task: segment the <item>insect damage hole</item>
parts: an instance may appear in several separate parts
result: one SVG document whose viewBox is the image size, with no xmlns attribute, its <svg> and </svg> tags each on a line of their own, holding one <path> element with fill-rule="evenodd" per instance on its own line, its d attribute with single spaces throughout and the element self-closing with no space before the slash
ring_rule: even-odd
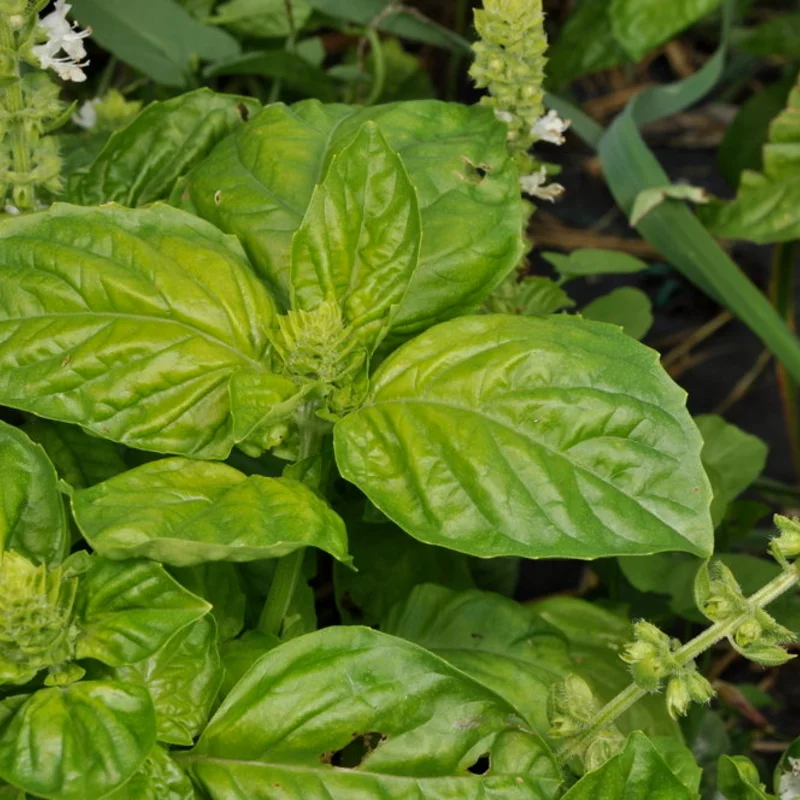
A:
<svg viewBox="0 0 800 800">
<path fill-rule="evenodd" d="M 483 775 L 487 774 L 491 766 L 489 753 L 484 753 L 468 768 L 468 772 L 478 775 Z"/>
<path fill-rule="evenodd" d="M 480 184 L 492 170 L 492 166 L 485 164 L 476 164 L 471 159 L 466 156 L 462 156 L 461 159 L 464 164 L 464 169 L 463 173 L 457 173 L 458 177 L 471 183 Z"/>
<path fill-rule="evenodd" d="M 369 731 L 361 734 L 354 734 L 351 742 L 341 749 L 322 753 L 319 759 L 324 763 L 336 767 L 348 769 L 355 769 L 388 738 L 384 733 Z"/>
</svg>

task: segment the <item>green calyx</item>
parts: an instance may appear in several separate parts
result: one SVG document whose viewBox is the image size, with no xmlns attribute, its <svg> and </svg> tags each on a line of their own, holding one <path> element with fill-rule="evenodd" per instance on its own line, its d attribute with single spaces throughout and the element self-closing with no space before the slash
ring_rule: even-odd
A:
<svg viewBox="0 0 800 800">
<path fill-rule="evenodd" d="M 525 153 L 536 139 L 532 129 L 543 113 L 545 55 L 547 40 L 544 29 L 544 16 L 541 0 L 485 0 L 483 9 L 475 10 L 475 26 L 481 38 L 473 46 L 475 57 L 470 73 L 478 88 L 486 88 L 489 93 L 481 102 L 493 108 L 495 112 L 508 126 L 509 147 L 521 163 L 522 174 L 529 174 L 534 160 Z"/>
<path fill-rule="evenodd" d="M 0 558 L 0 683 L 22 684 L 28 681 L 40 670 L 63 663 L 72 657 L 77 631 L 73 623 L 73 611 L 79 580 L 62 565 L 48 570 L 47 566 L 37 566 L 15 551 L 6 551 Z"/>
</svg>

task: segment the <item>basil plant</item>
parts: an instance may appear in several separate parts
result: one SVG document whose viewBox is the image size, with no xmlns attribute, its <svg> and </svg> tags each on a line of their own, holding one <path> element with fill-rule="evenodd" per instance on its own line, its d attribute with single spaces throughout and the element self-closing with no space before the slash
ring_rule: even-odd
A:
<svg viewBox="0 0 800 800">
<path fill-rule="evenodd" d="M 489 312 L 526 250 L 523 231 L 531 209 L 519 187 L 547 200 L 543 166 L 509 140 L 510 123 L 523 132 L 537 115 L 535 97 L 515 118 L 489 103 L 470 106 L 424 99 L 363 108 L 308 100 L 288 106 L 200 89 L 147 107 L 110 137 L 92 161 L 44 187 L 62 199 L 40 211 L 23 191 L 9 196 L 20 204 L 0 220 L 0 403 L 5 409 L 0 438 L 0 798 L 147 800 L 579 800 L 591 797 L 696 798 L 700 773 L 670 713 L 711 695 L 693 669 L 694 652 L 641 625 L 631 646 L 629 623 L 584 601 L 559 597 L 527 607 L 480 587 L 501 585 L 496 571 L 511 558 L 593 559 L 682 551 L 705 560 L 712 552 L 711 487 L 701 458 L 702 436 L 656 354 L 614 325 L 565 314 L 531 316 Z M 786 544 L 782 574 L 753 606 L 722 571 L 705 580 L 704 607 L 716 609 L 704 646 L 748 625 L 752 640 L 772 636 L 756 656 L 780 660 L 789 633 L 759 609 L 797 583 Z M 330 566 L 340 624 L 317 616 L 313 579 Z M 493 51 L 484 48 L 477 63 L 484 86 L 502 85 Z M 547 116 L 538 138 L 557 140 L 566 124 Z M 649 693 L 670 676 L 670 705 Z"/>
</svg>

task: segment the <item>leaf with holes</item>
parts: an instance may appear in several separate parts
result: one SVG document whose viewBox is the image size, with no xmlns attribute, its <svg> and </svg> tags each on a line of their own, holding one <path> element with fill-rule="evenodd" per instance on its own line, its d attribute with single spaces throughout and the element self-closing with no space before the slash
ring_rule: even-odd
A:
<svg viewBox="0 0 800 800">
<path fill-rule="evenodd" d="M 136 211 L 108 205 L 96 209 L 57 204 L 48 211 L 8 220 L 0 227 L 0 403 L 60 421 L 78 423 L 92 433 L 142 449 L 185 454 L 203 458 L 225 458 L 234 444 L 228 385 L 234 371 L 245 368 L 266 372 L 267 334 L 273 323 L 273 302 L 246 262 L 237 242 L 193 216 L 161 204 Z"/>
<path fill-rule="evenodd" d="M 58 489 L 56 472 L 44 449 L 19 429 L 0 421 L 0 474 L 3 478 L 0 493 L 0 556 L 4 550 L 13 549 L 38 564 L 55 564 L 61 561 L 69 545 L 67 525 L 63 503 Z"/>
<path fill-rule="evenodd" d="M 356 797 L 390 797 L 401 800 L 432 796 L 444 800 L 476 800 L 490 796 L 499 800 L 551 800 L 557 793 L 562 779 L 547 748 L 502 699 L 439 658 L 406 641 L 365 628 L 328 628 L 281 645 L 263 656 L 237 684 L 207 726 L 196 748 L 178 759 L 212 800 L 269 800 L 276 797 L 302 797 L 306 800 L 351 800 Z"/>
<path fill-rule="evenodd" d="M 302 483 L 286 478 L 269 478 L 258 475 L 246 476 L 228 465 L 173 458 L 151 462 L 89 489 L 76 492 L 72 499 L 74 515 L 82 532 L 94 549 L 108 558 L 121 559 L 144 556 L 175 566 L 189 566 L 206 561 L 224 560 L 241 561 L 280 557 L 307 545 L 326 550 L 339 560 L 348 561 L 346 532 L 343 522 L 324 500 Z"/>
<path fill-rule="evenodd" d="M 96 205 L 113 201 L 128 206 L 141 206 L 168 197 L 179 178 L 207 156 L 219 142 L 239 127 L 261 107 L 258 102 L 242 96 L 215 93 L 204 87 L 163 102 L 156 101 L 150 104 L 122 129 L 113 133 L 99 154 L 85 172 L 77 176 L 71 184 L 68 196 L 71 201 L 85 205 Z"/>
<path fill-rule="evenodd" d="M 0 729 L 0 778 L 36 796 L 64 800 L 81 800 L 104 797 L 138 771 L 155 744 L 155 716 L 149 694 L 143 687 L 100 681 L 84 681 L 62 688 L 41 689 L 27 699 Z"/>
<path fill-rule="evenodd" d="M 520 200 L 517 168 L 506 152 L 506 127 L 496 119 L 490 109 L 423 100 L 358 109 L 306 100 L 290 107 L 278 103 L 264 108 L 251 122 L 217 147 L 210 157 L 189 174 L 180 201 L 223 230 L 238 235 L 254 266 L 287 307 L 290 294 L 290 252 L 293 233 L 299 229 L 317 184 L 324 180 L 336 155 L 342 151 L 365 122 L 376 122 L 389 147 L 398 154 L 418 195 L 422 224 L 422 242 L 419 264 L 392 326 L 398 334 L 411 335 L 438 321 L 477 307 L 486 295 L 518 264 L 522 251 L 523 208 Z"/>
<path fill-rule="evenodd" d="M 334 431 L 336 459 L 343 476 L 357 485 L 381 511 L 417 539 L 476 555 L 586 558 L 680 550 L 708 556 L 714 538 L 709 513 L 710 487 L 700 460 L 701 438 L 685 408 L 685 395 L 660 367 L 657 353 L 637 343 L 615 327 L 568 317 L 528 318 L 493 315 L 455 320 L 435 327 L 393 353 L 376 372 L 364 405 L 337 423 Z"/>
</svg>

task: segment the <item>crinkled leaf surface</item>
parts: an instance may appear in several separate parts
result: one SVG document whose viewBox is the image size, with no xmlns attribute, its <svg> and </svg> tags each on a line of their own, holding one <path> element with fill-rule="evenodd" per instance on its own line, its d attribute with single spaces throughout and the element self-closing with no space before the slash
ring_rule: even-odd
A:
<svg viewBox="0 0 800 800">
<path fill-rule="evenodd" d="M 623 751 L 596 770 L 587 774 L 564 795 L 563 800 L 607 800 L 689 800 L 695 800 L 697 795 L 689 790 L 661 756 L 655 746 L 641 732 L 634 732 L 629 738 Z"/>
<path fill-rule="evenodd" d="M 207 562 L 190 567 L 174 568 L 169 571 L 185 588 L 208 601 L 212 605 L 211 613 L 216 620 L 220 641 L 224 642 L 237 636 L 244 626 L 244 617 L 246 600 L 236 568 L 231 562 Z"/>
<path fill-rule="evenodd" d="M 56 472 L 44 449 L 32 441 L 22 430 L 0 421 L 0 522 L 0 550 L 13 549 L 38 564 L 55 564 L 62 559 L 68 546 L 68 534 L 64 506 L 58 489 Z"/>
<path fill-rule="evenodd" d="M 451 550 L 424 544 L 410 537 L 391 522 L 378 524 L 348 517 L 347 524 L 349 546 L 357 571 L 340 564 L 334 564 L 334 583 L 337 606 L 345 624 L 375 625 L 384 617 L 394 604 L 404 600 L 415 586 L 422 583 L 434 583 L 460 590 L 474 588 L 466 556 Z"/>
<path fill-rule="evenodd" d="M 197 796 L 189 778 L 162 747 L 155 746 L 140 770 L 120 788 L 107 796 L 107 800 L 196 800 Z"/>
<path fill-rule="evenodd" d="M 482 310 L 487 313 L 497 313 L 520 314 L 530 316 L 542 316 L 557 312 L 562 309 L 574 306 L 574 302 L 558 283 L 548 278 L 539 276 L 525 276 L 521 277 L 514 271 L 484 302 Z"/>
<path fill-rule="evenodd" d="M 143 687 L 107 681 L 82 681 L 63 688 L 40 689 L 26 701 L 0 731 L 0 778 L 37 796 L 57 800 L 85 800 L 104 797 L 138 771 L 155 744 L 155 716 L 149 694 Z"/>
<path fill-rule="evenodd" d="M 476 306 L 517 263 L 521 253 L 522 210 L 516 166 L 507 154 L 505 127 L 488 108 L 429 101 L 417 101 L 357 109 L 341 105 L 323 105 L 313 99 L 288 107 L 277 103 L 262 110 L 251 122 L 224 142 L 188 176 L 181 201 L 222 229 L 239 236 L 254 266 L 287 304 L 290 293 L 289 253 L 293 234 L 300 226 L 316 185 L 324 179 L 334 155 L 341 151 L 365 122 L 376 121 L 390 148 L 398 153 L 417 192 L 422 219 L 422 246 L 419 264 L 393 325 L 399 333 L 410 334 Z"/>
<path fill-rule="evenodd" d="M 224 138 L 239 127 L 261 107 L 254 99 L 241 96 L 215 93 L 205 87 L 162 102 L 156 101 L 149 105 L 121 130 L 114 132 L 86 172 L 70 187 L 69 200 L 84 205 L 96 205 L 112 201 L 128 206 L 141 206 L 167 197 L 178 179 L 199 162 Z"/>
<path fill-rule="evenodd" d="M 78 426 L 55 422 L 40 418 L 32 418 L 24 425 L 24 430 L 32 439 L 43 447 L 56 469 L 59 477 L 75 488 L 83 488 L 108 479 L 124 471 L 126 467 L 117 444 L 88 434 Z"/>
<path fill-rule="evenodd" d="M 222 680 L 222 669 L 215 621 L 209 614 L 182 630 L 151 657 L 133 664 L 112 669 L 112 677 L 119 682 L 144 685 L 151 695 L 155 709 L 157 739 L 162 742 L 190 746 L 205 724 Z"/>
<path fill-rule="evenodd" d="M 407 600 L 394 606 L 381 624 L 382 631 L 410 640 L 437 654 L 508 701 L 544 737 L 548 732 L 547 701 L 550 685 L 572 671 L 573 665 L 566 638 L 552 626 L 534 623 L 526 612 L 515 602 L 495 594 L 475 590 L 458 592 L 431 583 L 415 587 Z"/>
<path fill-rule="evenodd" d="M 284 800 L 301 797 L 305 800 L 355 800 L 390 797 L 394 800 L 541 800 L 554 797 L 561 781 L 548 749 L 503 700 L 442 660 L 411 643 L 366 628 L 340 627 L 326 629 L 286 643 L 264 655 L 234 688 L 210 722 L 195 749 L 179 760 L 213 800 Z M 484 755 L 490 762 L 485 774 L 473 774 L 468 770 Z"/>
<path fill-rule="evenodd" d="M 710 488 L 699 458 L 701 439 L 685 408 L 685 394 L 660 367 L 657 355 L 612 326 L 571 318 L 527 318 L 493 315 L 463 318 L 436 326 L 395 352 L 377 369 L 365 404 L 338 423 L 334 429 L 336 457 L 342 475 L 357 485 L 379 509 L 417 539 L 476 555 L 586 558 L 679 549 L 705 556 L 711 551 Z"/>
<path fill-rule="evenodd" d="M 94 658 L 112 666 L 135 663 L 154 654 L 182 629 L 190 625 L 208 612 L 210 607 L 205 601 L 184 589 L 158 564 L 142 560 L 118 562 L 94 556 L 90 570 L 81 577 L 76 604 L 77 619 L 81 632 L 76 651 L 77 658 Z"/>
<path fill-rule="evenodd" d="M 525 608 L 532 620 L 546 622 L 562 633 L 568 639 L 570 654 L 574 661 L 572 670 L 589 683 L 599 701 L 605 704 L 631 683 L 630 669 L 619 657 L 622 648 L 633 639 L 631 622 L 592 603 L 575 598 L 556 597 L 541 601 Z M 653 736 L 680 737 L 680 730 L 675 721 L 670 718 L 662 695 L 650 694 L 641 699 L 617 720 L 617 725 L 623 733 L 642 730 Z"/>
<path fill-rule="evenodd" d="M 286 478 L 269 478 L 258 475 L 247 476 L 228 465 L 173 458 L 151 462 L 89 489 L 76 492 L 72 499 L 74 515 L 85 537 L 100 554 L 115 559 L 144 556 L 176 566 L 188 566 L 205 561 L 223 560 L 240 561 L 280 557 L 301 547 L 315 546 L 325 550 L 341 560 L 348 560 L 346 532 L 342 520 L 323 499 L 302 483 Z"/>
<path fill-rule="evenodd" d="M 0 226 L 0 402 L 52 419 L 78 423 L 94 434 L 146 450 L 173 452 L 205 458 L 224 458 L 233 446 L 228 390 L 230 375 L 239 368 L 265 370 L 262 361 L 268 350 L 266 332 L 273 322 L 273 302 L 249 267 L 237 242 L 195 217 L 164 205 L 134 211 L 110 205 L 94 209 L 58 204 L 47 211 L 5 221 Z"/>
<path fill-rule="evenodd" d="M 391 317 L 405 295 L 419 258 L 421 235 L 421 219 L 415 190 L 399 156 L 392 151 L 375 123 L 366 121 L 347 146 L 333 158 L 324 180 L 315 190 L 302 223 L 292 240 L 290 283 L 293 308 L 311 311 L 327 300 L 339 303 L 345 323 L 353 327 L 353 334 L 371 352 L 388 329 Z"/>
</svg>

